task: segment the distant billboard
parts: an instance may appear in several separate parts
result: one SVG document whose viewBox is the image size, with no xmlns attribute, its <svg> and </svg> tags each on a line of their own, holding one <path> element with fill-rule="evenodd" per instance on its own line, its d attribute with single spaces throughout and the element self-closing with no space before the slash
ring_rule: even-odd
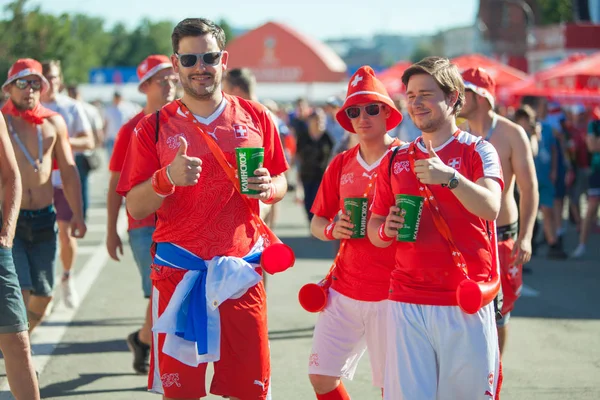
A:
<svg viewBox="0 0 600 400">
<path fill-rule="evenodd" d="M 89 77 L 89 82 L 92 84 L 116 84 L 133 83 L 138 82 L 136 67 L 109 67 L 105 68 L 94 68 L 90 70 Z"/>
</svg>

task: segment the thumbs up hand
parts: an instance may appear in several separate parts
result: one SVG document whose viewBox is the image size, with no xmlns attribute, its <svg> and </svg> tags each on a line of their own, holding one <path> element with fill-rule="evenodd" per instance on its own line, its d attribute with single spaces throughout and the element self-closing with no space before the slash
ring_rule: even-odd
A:
<svg viewBox="0 0 600 400">
<path fill-rule="evenodd" d="M 194 185 L 198 182 L 202 168 L 201 169 L 202 159 L 195 157 L 191 157 L 187 155 L 188 148 L 188 144 L 186 140 L 183 136 L 178 136 L 179 148 L 173 160 L 169 166 L 168 172 L 175 186 L 189 186 Z"/>
<path fill-rule="evenodd" d="M 439 157 L 433 148 L 431 141 L 427 141 L 426 145 L 429 156 L 429 158 L 415 161 L 414 168 L 415 173 L 420 182 L 426 184 L 447 184 L 454 175 L 454 169 L 446 165 Z"/>
</svg>

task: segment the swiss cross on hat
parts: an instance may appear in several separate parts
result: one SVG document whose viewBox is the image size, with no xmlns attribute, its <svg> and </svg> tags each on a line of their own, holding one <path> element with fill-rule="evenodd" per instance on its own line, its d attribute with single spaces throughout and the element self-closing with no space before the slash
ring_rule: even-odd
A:
<svg viewBox="0 0 600 400">
<path fill-rule="evenodd" d="M 493 109 L 495 105 L 495 89 L 496 85 L 494 79 L 489 75 L 485 69 L 481 68 L 470 68 L 462 72 L 465 89 L 470 89 L 475 93 L 486 98 Z"/>
<path fill-rule="evenodd" d="M 162 55 L 150 55 L 143 61 L 139 65 L 137 69 L 137 73 L 140 83 L 139 81 L 138 90 L 142 84 L 163 69 L 172 68 L 172 63 L 169 57 Z"/>
<path fill-rule="evenodd" d="M 43 76 L 42 71 L 42 67 L 41 63 L 36 60 L 30 58 L 26 58 L 17 60 L 11 67 L 8 72 L 8 77 L 6 81 L 2 86 L 2 90 L 5 92 L 8 92 L 8 85 L 9 85 L 16 80 L 30 75 L 34 75 L 39 77 L 42 82 L 42 87 L 41 92 L 43 93 L 49 88 L 49 84 L 45 77 Z"/>
<path fill-rule="evenodd" d="M 336 119 L 344 129 L 352 133 L 356 133 L 349 118 L 346 113 L 347 108 L 358 104 L 373 103 L 377 102 L 386 104 L 390 108 L 391 112 L 389 117 L 386 122 L 386 129 L 389 131 L 397 126 L 402 120 L 402 115 L 398 110 L 389 95 L 382 82 L 377 79 L 373 70 L 370 66 L 361 66 L 351 78 L 348 85 L 347 95 L 344 103 L 340 109 L 336 114 Z"/>
</svg>

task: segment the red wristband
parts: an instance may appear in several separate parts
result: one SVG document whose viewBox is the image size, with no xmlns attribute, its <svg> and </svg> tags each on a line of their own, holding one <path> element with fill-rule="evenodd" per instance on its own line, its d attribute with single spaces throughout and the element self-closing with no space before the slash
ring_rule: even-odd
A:
<svg viewBox="0 0 600 400">
<path fill-rule="evenodd" d="M 324 231 L 324 233 L 325 237 L 329 240 L 335 240 L 335 238 L 333 236 L 333 229 L 335 225 L 335 222 L 332 222 L 328 225 L 327 225 Z"/>
<path fill-rule="evenodd" d="M 389 242 L 393 240 L 395 238 L 388 236 L 385 232 L 385 223 L 382 223 L 378 231 L 378 235 L 381 240 L 385 242 Z"/>
<path fill-rule="evenodd" d="M 167 173 L 168 166 L 160 169 L 155 172 L 152 177 L 152 187 L 156 194 L 163 198 L 168 196 L 174 193 L 175 189 L 175 185 L 171 183 L 171 181 Z"/>
</svg>

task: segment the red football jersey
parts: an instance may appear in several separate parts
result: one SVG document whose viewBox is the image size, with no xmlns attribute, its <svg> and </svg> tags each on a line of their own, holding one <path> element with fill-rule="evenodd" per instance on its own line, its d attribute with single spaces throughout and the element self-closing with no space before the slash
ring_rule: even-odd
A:
<svg viewBox="0 0 600 400">
<path fill-rule="evenodd" d="M 155 171 L 171 163 L 179 148 L 179 137 L 183 136 L 188 142 L 188 155 L 202 159 L 202 171 L 198 182 L 195 186 L 176 187 L 175 193 L 167 197 L 157 212 L 158 220 L 153 238 L 155 242 L 169 242 L 181 246 L 204 259 L 225 255 L 240 257 L 246 255 L 256 240 L 258 234 L 253 224 L 249 208 L 212 153 L 205 141 L 175 101 L 162 108 L 160 115 L 160 130 L 157 142 L 155 134 L 156 114 L 151 114 L 142 119 L 136 128 L 124 166 L 117 190 L 120 194 L 125 195 L 135 186 L 149 179 Z M 223 102 L 209 118 L 195 117 L 199 124 L 208 134 L 214 137 L 231 165 L 236 166 L 235 147 L 264 147 L 264 166 L 273 175 L 281 174 L 288 168 L 276 127 L 261 105 L 253 102 L 246 102 L 246 109 L 240 102 L 244 101 L 234 96 L 224 95 Z M 258 200 L 250 199 L 255 213 L 259 213 Z"/>
<path fill-rule="evenodd" d="M 121 173 L 123 168 L 133 132 L 139 122 L 145 115 L 143 111 L 142 111 L 122 126 L 119 131 L 116 137 L 112 155 L 109 164 L 109 170 L 112 172 Z M 134 220 L 127 211 L 128 223 L 128 230 L 150 226 L 153 227 L 155 224 L 155 215 L 153 214 L 141 220 Z"/>
<path fill-rule="evenodd" d="M 360 301 L 380 301 L 388 298 L 390 286 L 390 276 L 394 266 L 394 259 L 395 249 L 391 246 L 385 249 L 380 249 L 372 245 L 369 239 L 365 238 L 343 240 L 344 246 L 333 274 L 332 288 L 346 296 Z M 359 150 L 359 144 L 344 152 L 334 158 L 326 170 L 314 203 L 311 210 L 315 215 L 332 220 L 344 206 L 344 199 L 352 197 L 363 197 L 369 183 L 375 184 L 374 177 L 381 160 L 369 166 L 361 156 Z M 374 192 L 371 188 L 367 197 L 370 209 L 372 203 Z M 398 146 L 400 142 L 396 140 L 390 147 Z"/>
<path fill-rule="evenodd" d="M 425 204 L 423 209 L 416 242 L 396 242 L 395 268 L 392 274 L 390 300 L 418 304 L 448 306 L 456 305 L 456 290 L 458 285 L 464 278 L 463 271 L 454 264 L 449 244 L 435 226 L 432 215 Z M 455 243 L 464 256 L 469 272 L 470 278 L 476 281 L 483 281 L 489 278 L 493 262 L 492 243 L 489 238 L 492 224 L 468 212 L 454 195 L 451 189 L 438 185 L 429 185 L 430 189 L 440 207 L 440 212 L 451 230 Z M 445 143 L 434 150 L 443 162 L 457 170 L 462 176 L 474 182 L 483 177 L 496 178 L 503 187 L 502 170 L 497 152 L 491 144 L 466 132 L 461 131 L 454 135 Z M 395 194 L 424 195 L 420 184 L 410 166 L 409 143 L 400 147 L 392 163 L 391 174 L 389 170 L 391 151 L 381 164 L 379 169 L 372 213 L 387 217 L 390 207 L 395 204 Z M 418 137 L 416 159 L 425 159 L 429 157 L 428 152 Z"/>
</svg>

